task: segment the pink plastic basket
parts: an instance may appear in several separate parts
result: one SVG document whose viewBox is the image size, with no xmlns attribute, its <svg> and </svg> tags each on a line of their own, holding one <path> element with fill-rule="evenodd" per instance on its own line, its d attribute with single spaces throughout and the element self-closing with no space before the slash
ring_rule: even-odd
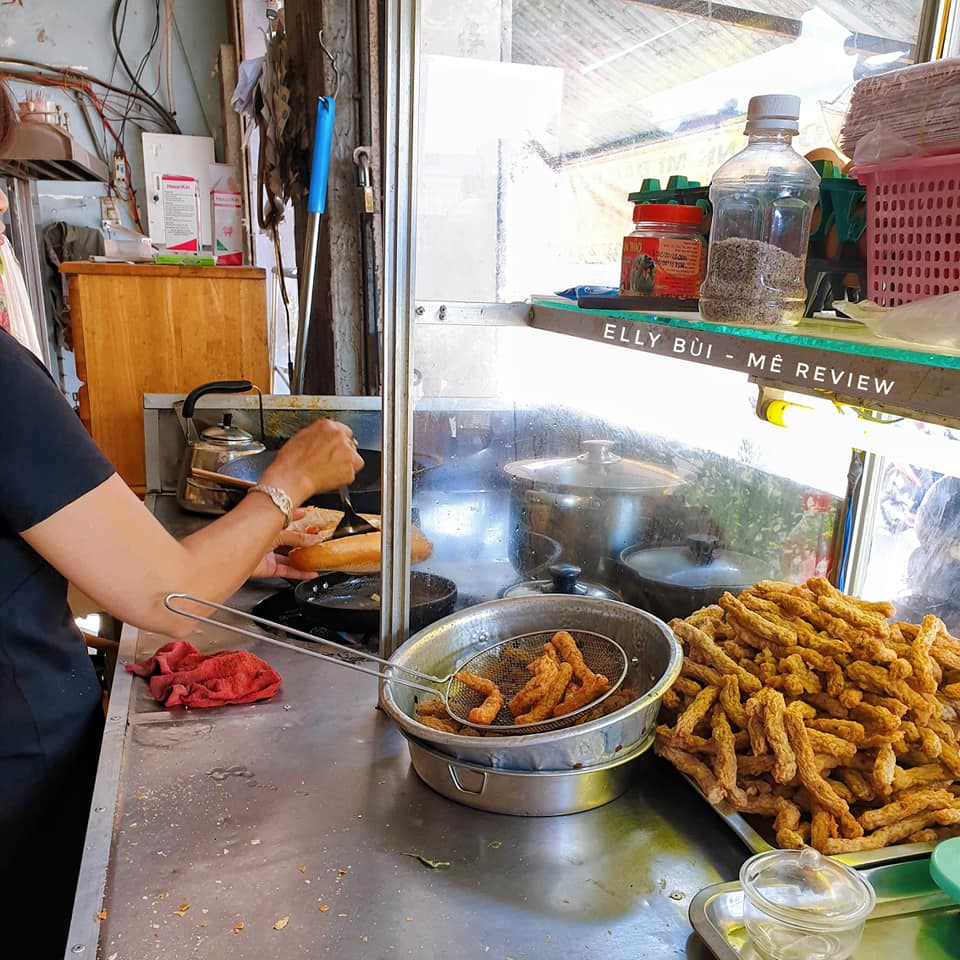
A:
<svg viewBox="0 0 960 960">
<path fill-rule="evenodd" d="M 856 167 L 855 177 L 867 187 L 868 217 L 868 297 L 882 306 L 894 306 L 922 298 L 960 290 L 960 154 L 908 159 L 882 164 Z"/>
</svg>

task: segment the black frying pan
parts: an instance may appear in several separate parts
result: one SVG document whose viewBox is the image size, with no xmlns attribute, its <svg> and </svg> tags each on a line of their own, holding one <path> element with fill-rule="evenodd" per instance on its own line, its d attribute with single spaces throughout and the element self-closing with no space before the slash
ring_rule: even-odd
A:
<svg viewBox="0 0 960 960">
<path fill-rule="evenodd" d="M 374 633 L 379 630 L 381 585 L 380 574 L 362 574 L 328 573 L 298 584 L 294 591 L 297 606 L 303 614 L 319 625 L 347 632 Z M 457 601 L 457 587 L 451 580 L 432 573 L 413 571 L 411 575 L 410 630 L 415 632 L 452 612 Z"/>
<path fill-rule="evenodd" d="M 381 451 L 361 449 L 357 451 L 364 460 L 364 466 L 358 473 L 349 488 L 354 508 L 360 513 L 381 514 Z M 220 467 L 218 472 L 239 479 L 257 482 L 277 454 L 277 450 L 267 450 L 260 453 L 238 458 Z M 415 481 L 427 471 L 439 465 L 439 458 L 414 453 L 413 476 Z M 330 509 L 342 509 L 337 491 L 315 495 L 306 502 L 310 505 Z M 243 495 L 244 491 L 237 491 L 237 502 Z"/>
</svg>

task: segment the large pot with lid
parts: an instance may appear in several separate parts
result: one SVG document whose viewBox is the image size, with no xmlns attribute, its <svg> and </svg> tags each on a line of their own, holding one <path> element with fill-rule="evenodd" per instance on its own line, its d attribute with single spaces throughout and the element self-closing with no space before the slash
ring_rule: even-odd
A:
<svg viewBox="0 0 960 960">
<path fill-rule="evenodd" d="M 704 534 L 688 535 L 687 544 L 654 548 L 637 545 L 625 549 L 621 554 L 620 581 L 619 586 L 627 601 L 667 621 L 673 618 L 684 618 L 696 610 L 716 602 L 724 592 L 739 593 L 761 580 L 775 578 L 777 574 L 770 563 L 748 555 L 719 548 L 718 538 Z"/>
<path fill-rule="evenodd" d="M 664 497 L 683 482 L 679 476 L 660 466 L 618 456 L 610 439 L 583 440 L 581 454 L 573 457 L 525 460 L 508 463 L 503 469 L 512 479 L 510 515 L 510 558 L 517 570 L 531 570 L 532 559 L 524 555 L 533 534 L 552 538 L 562 545 L 562 561 L 580 566 L 587 577 L 602 578 L 602 569 L 630 545 L 651 542 L 658 518 L 664 511 Z"/>
</svg>

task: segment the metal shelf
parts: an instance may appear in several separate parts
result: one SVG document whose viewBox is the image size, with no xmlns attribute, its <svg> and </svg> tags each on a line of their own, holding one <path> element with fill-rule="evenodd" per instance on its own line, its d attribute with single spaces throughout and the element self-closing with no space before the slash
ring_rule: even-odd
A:
<svg viewBox="0 0 960 960">
<path fill-rule="evenodd" d="M 860 325 L 812 320 L 787 328 L 747 327 L 708 323 L 692 312 L 666 316 L 614 310 L 584 310 L 570 302 L 534 297 L 527 321 L 531 327 L 656 355 L 739 371 L 758 382 L 819 395 L 876 410 L 950 425 L 960 425 L 960 351 L 932 352 L 925 346 L 877 338 Z"/>
</svg>

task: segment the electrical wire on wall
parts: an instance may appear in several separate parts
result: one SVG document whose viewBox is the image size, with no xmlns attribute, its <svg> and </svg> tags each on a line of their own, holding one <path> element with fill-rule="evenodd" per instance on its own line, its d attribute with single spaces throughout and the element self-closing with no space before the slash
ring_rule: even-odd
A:
<svg viewBox="0 0 960 960">
<path fill-rule="evenodd" d="M 121 40 L 126 16 L 128 0 L 116 0 L 111 19 L 112 36 L 117 57 L 132 83 L 133 89 L 153 107 L 167 122 L 172 133 L 181 133 L 174 112 L 162 105 L 141 83 L 144 69 L 159 41 L 161 17 L 159 0 L 154 0 L 155 16 L 155 24 L 149 45 L 136 71 L 132 69 L 123 51 Z M 169 42 L 166 49 L 169 58 Z"/>
<path fill-rule="evenodd" d="M 150 59 L 161 40 L 161 20 L 166 21 L 166 10 L 162 18 L 160 0 L 154 0 L 154 21 L 149 43 L 139 62 L 135 73 L 131 72 L 122 47 L 122 39 L 127 17 L 128 0 L 117 0 L 113 12 L 111 25 L 115 51 L 114 72 L 118 62 L 123 66 L 133 84 L 133 89 L 138 90 L 151 99 L 162 115 L 167 114 L 175 122 L 175 112 L 168 98 L 169 107 L 165 109 L 155 97 L 160 88 L 160 76 L 163 60 L 164 45 L 160 46 L 157 58 L 157 84 L 153 91 L 147 91 L 141 82 Z M 125 151 L 127 123 L 131 118 L 134 102 L 130 96 L 123 113 L 120 127 L 118 149 L 114 155 L 114 161 L 111 165 L 111 177 L 109 192 L 114 193 L 129 205 L 139 228 L 140 223 L 137 211 L 135 195 L 130 178 L 130 167 Z M 168 66 L 169 62 L 169 44 L 166 44 Z"/>
<path fill-rule="evenodd" d="M 0 55 L 0 79 L 63 91 L 77 104 L 98 151 L 110 168 L 109 193 L 128 205 L 135 225 L 142 227 L 130 178 L 130 166 L 126 144 L 129 127 L 178 134 L 182 132 L 177 120 L 173 86 L 175 44 L 179 45 L 208 133 L 213 134 L 176 19 L 173 0 L 146 0 L 152 11 L 152 25 L 145 50 L 134 59 L 124 47 L 123 38 L 130 7 L 129 0 L 115 0 L 111 16 L 111 35 L 114 47 L 114 57 L 109 80 L 104 80 L 82 69 L 54 66 L 33 60 Z M 155 57 L 156 80 L 152 90 L 147 88 L 153 79 L 150 64 Z M 116 79 L 118 68 L 127 75 L 128 84 Z M 97 118 L 101 130 L 93 129 Z"/>
<path fill-rule="evenodd" d="M 114 156 L 121 159 L 126 170 L 130 168 L 121 133 L 115 128 L 114 123 L 122 125 L 125 114 L 120 112 L 94 89 L 94 83 L 103 85 L 103 82 L 76 71 L 64 70 L 33 62 L 0 58 L 0 79 L 21 82 L 58 89 L 83 98 L 93 109 L 99 118 L 105 134 L 115 143 Z M 132 217 L 139 228 L 140 222 L 134 195 L 129 186 L 124 197 L 111 181 L 110 190 L 129 204 Z M 7 68 L 6 63 L 24 63 L 35 68 L 35 72 Z M 120 92 L 127 92 L 120 88 L 115 88 Z"/>
</svg>

